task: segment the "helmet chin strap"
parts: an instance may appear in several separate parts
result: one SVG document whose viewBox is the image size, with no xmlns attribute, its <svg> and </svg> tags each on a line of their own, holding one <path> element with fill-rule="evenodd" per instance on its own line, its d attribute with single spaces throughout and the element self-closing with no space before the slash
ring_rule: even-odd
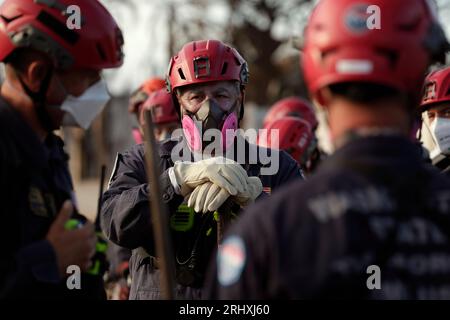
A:
<svg viewBox="0 0 450 320">
<path fill-rule="evenodd" d="M 45 106 L 46 99 L 46 95 L 49 87 L 51 78 L 53 73 L 53 68 L 51 65 L 49 70 L 42 81 L 39 89 L 37 92 L 33 92 L 25 83 L 22 78 L 23 77 L 17 76 L 26 94 L 30 97 L 34 104 L 36 114 L 40 123 L 46 132 L 50 132 L 56 129 L 50 116 Z"/>
</svg>

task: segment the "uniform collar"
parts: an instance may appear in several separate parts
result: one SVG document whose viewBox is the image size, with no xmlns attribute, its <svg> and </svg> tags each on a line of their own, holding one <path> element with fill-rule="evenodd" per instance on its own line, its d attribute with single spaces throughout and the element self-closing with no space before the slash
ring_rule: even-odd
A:
<svg viewBox="0 0 450 320">
<path fill-rule="evenodd" d="M 385 136 L 389 137 L 396 136 L 400 136 L 401 134 L 400 130 L 393 128 L 378 128 L 361 128 L 357 130 L 351 130 L 347 132 L 340 137 L 335 141 L 336 149 L 338 149 L 348 143 L 356 139 L 364 137 L 380 137 Z"/>
<path fill-rule="evenodd" d="M 444 173 L 448 173 L 447 174 L 450 172 L 450 158 L 447 156 L 440 154 L 438 156 L 432 159 L 432 164 L 435 166 Z"/>
<path fill-rule="evenodd" d="M 381 135 L 379 136 L 366 136 L 356 137 L 346 143 L 338 149 L 319 166 L 319 170 L 329 169 L 331 168 L 335 169 L 349 163 L 363 163 L 367 165 L 380 166 L 398 166 L 400 170 L 416 167 L 424 163 L 421 153 L 421 146 L 412 142 L 410 139 L 400 135 Z"/>
</svg>

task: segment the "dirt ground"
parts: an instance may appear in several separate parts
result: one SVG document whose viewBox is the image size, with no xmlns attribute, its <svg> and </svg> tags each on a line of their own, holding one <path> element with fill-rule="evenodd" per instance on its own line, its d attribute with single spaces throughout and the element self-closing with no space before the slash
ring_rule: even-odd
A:
<svg viewBox="0 0 450 320">
<path fill-rule="evenodd" d="M 94 179 L 92 180 L 82 180 L 74 183 L 75 192 L 77 197 L 79 211 L 90 220 L 94 221 L 96 217 L 98 199 L 99 195 L 99 181 Z"/>
</svg>

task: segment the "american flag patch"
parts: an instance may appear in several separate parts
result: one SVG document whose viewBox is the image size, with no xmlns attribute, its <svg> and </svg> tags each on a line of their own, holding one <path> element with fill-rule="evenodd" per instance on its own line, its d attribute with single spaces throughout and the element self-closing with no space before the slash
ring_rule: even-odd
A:
<svg viewBox="0 0 450 320">
<path fill-rule="evenodd" d="M 271 193 L 271 187 L 263 187 L 262 191 L 267 194 L 270 195 Z"/>
</svg>

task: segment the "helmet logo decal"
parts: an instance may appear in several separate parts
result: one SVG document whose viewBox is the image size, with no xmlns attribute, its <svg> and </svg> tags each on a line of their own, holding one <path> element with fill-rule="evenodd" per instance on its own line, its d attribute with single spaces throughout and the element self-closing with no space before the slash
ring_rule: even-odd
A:
<svg viewBox="0 0 450 320">
<path fill-rule="evenodd" d="M 239 279 L 244 269 L 246 262 L 246 248 L 244 242 L 240 236 L 232 235 L 226 239 L 218 249 L 217 260 L 217 277 L 220 285 L 226 287 L 236 283 Z"/>
<path fill-rule="evenodd" d="M 153 118 L 157 118 L 163 116 L 163 107 L 158 105 L 156 106 L 154 106 L 151 110 L 152 116 Z"/>
<path fill-rule="evenodd" d="M 429 82 L 431 83 L 427 83 L 424 90 L 423 102 L 437 98 L 436 97 L 436 83 L 434 82 Z"/>
<path fill-rule="evenodd" d="M 197 79 L 210 76 L 211 72 L 210 71 L 210 62 L 208 57 L 197 57 L 193 60 L 195 76 Z"/>
<path fill-rule="evenodd" d="M 364 33 L 369 30 L 381 29 L 381 10 L 378 6 L 374 5 L 362 4 L 358 4 L 351 7 L 345 17 L 345 24 L 348 28 L 352 32 L 360 34 Z"/>
</svg>

